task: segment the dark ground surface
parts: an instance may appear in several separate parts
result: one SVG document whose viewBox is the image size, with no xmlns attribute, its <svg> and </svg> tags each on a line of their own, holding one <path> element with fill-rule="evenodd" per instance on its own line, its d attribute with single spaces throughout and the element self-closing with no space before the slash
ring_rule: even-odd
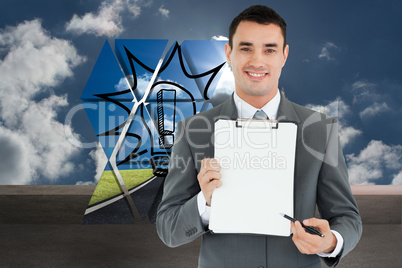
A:
<svg viewBox="0 0 402 268">
<path fill-rule="evenodd" d="M 166 247 L 159 239 L 156 233 L 155 225 L 148 221 L 126 224 L 81 225 L 83 216 L 91 196 L 94 190 L 94 186 L 0 186 L 0 267 L 144 267 L 167 268 L 196 267 L 197 263 L 200 240 L 174 249 Z M 357 247 L 347 256 L 343 259 L 338 267 L 391 268 L 402 268 L 402 194 L 396 195 L 356 195 L 364 225 L 363 235 Z"/>
</svg>

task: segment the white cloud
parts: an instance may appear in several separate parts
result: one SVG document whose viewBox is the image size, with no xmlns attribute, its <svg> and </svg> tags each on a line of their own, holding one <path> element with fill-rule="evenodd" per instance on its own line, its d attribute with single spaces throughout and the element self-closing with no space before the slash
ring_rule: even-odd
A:
<svg viewBox="0 0 402 268">
<path fill-rule="evenodd" d="M 362 131 L 350 126 L 346 127 L 344 127 L 340 124 L 339 134 L 340 140 L 341 143 L 343 147 L 350 143 L 352 141 L 358 136 L 362 134 Z"/>
<path fill-rule="evenodd" d="M 126 78 L 121 78 L 117 84 L 115 84 L 114 88 L 118 91 L 123 91 L 131 88 L 133 79 L 133 76 L 131 75 Z"/>
<path fill-rule="evenodd" d="M 402 166 L 402 145 L 387 145 L 380 141 L 372 140 L 365 149 L 362 150 L 359 155 L 356 156 L 352 154 L 346 156 L 349 166 L 349 172 L 350 184 L 356 185 L 357 184 L 375 184 L 376 180 L 383 178 L 385 172 L 401 172 Z M 397 182 L 399 179 L 397 176 Z"/>
<path fill-rule="evenodd" d="M 68 105 L 67 96 L 58 96 L 52 93 L 54 87 L 58 86 L 65 79 L 73 75 L 72 69 L 86 60 L 78 54 L 74 46 L 68 41 L 52 37 L 42 28 L 40 20 L 24 21 L 15 27 L 8 27 L 0 31 L 0 40 L 1 50 L 5 51 L 6 56 L 0 63 L 0 147 L 8 150 L 0 150 L 0 158 L 3 163 L 0 167 L 0 184 L 27 184 L 31 183 L 40 176 L 45 178 L 52 182 L 56 181 L 61 176 L 67 175 L 74 170 L 74 165 L 70 160 L 73 155 L 78 153 L 79 149 L 71 144 L 65 137 L 64 125 L 57 121 L 57 110 Z M 39 101 L 33 100 L 39 93 L 48 95 Z"/>
<path fill-rule="evenodd" d="M 30 142 L 26 135 L 21 134 L 17 131 L 10 130 L 0 125 L 0 148 L 1 146 L 0 155 L 0 184 L 9 185 L 20 185 L 27 184 L 37 175 L 35 169 L 31 168 L 31 163 L 35 164 L 36 160 L 36 155 L 31 153 L 34 149 L 33 145 Z"/>
<path fill-rule="evenodd" d="M 152 74 L 148 74 L 146 73 L 137 78 L 137 88 L 134 90 L 141 96 L 140 98 L 144 97 L 144 95 L 150 83 L 152 78 Z"/>
<path fill-rule="evenodd" d="M 385 80 L 375 83 L 363 79 L 358 81 L 357 81 L 352 84 L 353 104 L 358 104 L 354 107 L 358 107 L 360 109 L 359 116 L 363 121 L 371 118 L 380 114 L 394 109 L 392 100 L 390 101 L 393 97 L 389 94 L 396 91 L 400 88 L 399 84 L 390 83 L 389 81 Z"/>
<path fill-rule="evenodd" d="M 377 85 L 364 80 L 359 80 L 352 84 L 352 92 L 354 97 L 353 101 L 354 105 L 356 103 L 370 102 L 371 103 L 373 99 L 379 99 L 380 97 L 381 96 L 376 93 L 376 89 Z"/>
<path fill-rule="evenodd" d="M 353 139 L 362 134 L 362 131 L 355 128 L 351 126 L 347 126 L 343 118 L 347 114 L 350 112 L 350 108 L 342 99 L 338 98 L 336 100 L 331 102 L 326 105 L 314 105 L 310 104 L 306 105 L 306 107 L 313 110 L 327 115 L 333 117 L 338 118 L 339 122 L 339 135 L 341 143 L 343 147 L 350 143 Z"/>
<path fill-rule="evenodd" d="M 323 59 L 325 59 L 329 61 L 335 59 L 331 56 L 330 51 L 331 50 L 338 49 L 338 47 L 332 42 L 327 42 L 324 46 L 323 48 L 322 46 L 321 52 L 318 57 L 318 58 Z"/>
<path fill-rule="evenodd" d="M 96 183 L 92 181 L 80 181 L 76 182 L 76 185 L 96 185 Z"/>
<path fill-rule="evenodd" d="M 109 1 L 103 1 L 98 9 L 97 13 L 87 13 L 83 16 L 81 16 L 74 14 L 71 20 L 66 25 L 66 30 L 79 35 L 84 33 L 89 34 L 93 34 L 97 36 L 106 36 L 111 37 L 119 35 L 124 29 L 122 23 L 122 15 L 124 11 L 128 11 L 132 16 L 133 18 L 137 18 L 141 13 L 141 6 L 142 0 L 113 0 Z"/>
<path fill-rule="evenodd" d="M 350 112 L 350 108 L 341 98 L 337 98 L 337 99 L 331 102 L 324 106 L 325 105 L 317 105 L 307 104 L 306 107 L 313 110 L 320 112 L 332 117 L 340 118 L 344 116 L 346 114 Z"/>
<path fill-rule="evenodd" d="M 213 36 L 211 39 L 211 40 L 222 41 L 226 41 L 230 40 L 226 37 L 221 35 L 215 35 L 217 36 Z"/>
<path fill-rule="evenodd" d="M 169 16 L 170 11 L 167 9 L 165 9 L 163 5 L 159 8 L 159 12 L 163 17 L 168 18 Z"/>
<path fill-rule="evenodd" d="M 362 89 L 375 87 L 376 85 L 374 83 L 370 83 L 366 81 L 361 80 L 359 81 L 355 81 L 357 82 L 353 83 L 352 88 L 353 90 L 357 90 Z"/>
<path fill-rule="evenodd" d="M 401 171 L 396 175 L 395 176 L 392 182 L 392 185 L 402 185 L 402 171 Z"/>
<path fill-rule="evenodd" d="M 141 6 L 147 6 L 153 1 L 149 1 L 149 3 L 143 4 L 141 0 L 125 0 L 123 5 L 125 5 L 125 7 L 129 12 L 131 14 L 132 18 L 137 18 L 141 13 Z"/>
<path fill-rule="evenodd" d="M 89 154 L 91 157 L 95 162 L 96 169 L 96 173 L 94 178 L 96 182 L 98 182 L 103 172 L 108 160 L 104 151 L 100 143 L 98 143 L 96 149 L 92 150 Z"/>
<path fill-rule="evenodd" d="M 233 73 L 230 66 L 227 64 L 225 64 L 220 78 L 216 87 L 215 92 L 220 94 L 229 95 L 233 93 L 235 89 L 235 85 Z"/>
<path fill-rule="evenodd" d="M 366 108 L 361 112 L 359 114 L 361 119 L 366 119 L 370 117 L 374 116 L 380 113 L 390 110 L 389 106 L 384 102 L 380 104 L 380 103 L 375 102 L 374 104 Z"/>
</svg>

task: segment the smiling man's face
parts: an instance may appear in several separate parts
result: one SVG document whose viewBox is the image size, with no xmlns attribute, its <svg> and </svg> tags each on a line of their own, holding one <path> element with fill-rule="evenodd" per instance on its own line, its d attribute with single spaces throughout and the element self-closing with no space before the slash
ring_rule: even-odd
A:
<svg viewBox="0 0 402 268">
<path fill-rule="evenodd" d="M 276 95 L 278 88 L 278 83 L 282 68 L 286 61 L 288 55 L 289 47 L 284 47 L 284 39 L 280 27 L 274 24 L 265 25 L 250 21 L 242 21 L 238 26 L 233 37 L 233 48 L 227 43 L 225 49 L 228 62 L 231 65 L 235 80 L 236 93 L 244 100 L 255 107 L 260 108 L 272 99 Z"/>
</svg>

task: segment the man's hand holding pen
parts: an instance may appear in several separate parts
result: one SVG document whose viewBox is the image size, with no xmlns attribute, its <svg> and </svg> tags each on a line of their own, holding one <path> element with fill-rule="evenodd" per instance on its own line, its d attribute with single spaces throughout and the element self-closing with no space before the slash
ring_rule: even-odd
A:
<svg viewBox="0 0 402 268">
<path fill-rule="evenodd" d="M 317 235 L 310 234 L 304 229 L 299 221 L 294 222 L 291 223 L 291 227 L 293 234 L 292 240 L 301 253 L 306 254 L 329 253 L 335 250 L 337 242 L 335 235 L 331 232 L 330 227 L 328 221 L 320 219 L 312 218 L 303 221 L 303 224 L 309 226 L 313 226 L 319 230 L 325 237 L 321 237 Z"/>
<path fill-rule="evenodd" d="M 222 185 L 220 172 L 221 168 L 217 160 L 212 158 L 206 158 L 201 161 L 201 166 L 200 171 L 197 177 L 202 192 L 206 200 L 207 206 L 211 206 L 211 201 L 212 195 L 214 190 Z"/>
</svg>

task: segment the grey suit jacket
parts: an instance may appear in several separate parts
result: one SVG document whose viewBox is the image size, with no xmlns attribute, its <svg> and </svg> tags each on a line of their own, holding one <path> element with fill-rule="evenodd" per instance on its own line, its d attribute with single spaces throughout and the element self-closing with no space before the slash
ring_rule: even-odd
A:
<svg viewBox="0 0 402 268">
<path fill-rule="evenodd" d="M 236 120 L 237 112 L 232 96 L 224 103 L 214 108 L 179 122 L 168 173 L 165 181 L 163 197 L 157 213 L 157 232 L 162 241 L 171 248 L 191 242 L 202 235 L 202 241 L 199 260 L 199 267 L 242 267 L 321 267 L 320 258 L 316 255 L 305 255 L 300 253 L 290 237 L 240 234 L 213 234 L 202 224 L 197 207 L 197 195 L 200 191 L 197 176 L 203 158 L 214 158 L 213 135 L 215 121 L 220 118 Z M 278 121 L 291 121 L 297 123 L 298 127 L 294 184 L 294 217 L 301 220 L 314 217 L 317 205 L 321 217 L 329 221 L 331 229 L 339 232 L 344 238 L 343 250 L 337 258 L 323 258 L 329 266 L 335 265 L 356 245 L 360 238 L 362 230 L 362 224 L 356 203 L 351 192 L 345 163 L 337 132 L 337 121 L 291 102 L 282 95 L 278 113 Z"/>
</svg>

